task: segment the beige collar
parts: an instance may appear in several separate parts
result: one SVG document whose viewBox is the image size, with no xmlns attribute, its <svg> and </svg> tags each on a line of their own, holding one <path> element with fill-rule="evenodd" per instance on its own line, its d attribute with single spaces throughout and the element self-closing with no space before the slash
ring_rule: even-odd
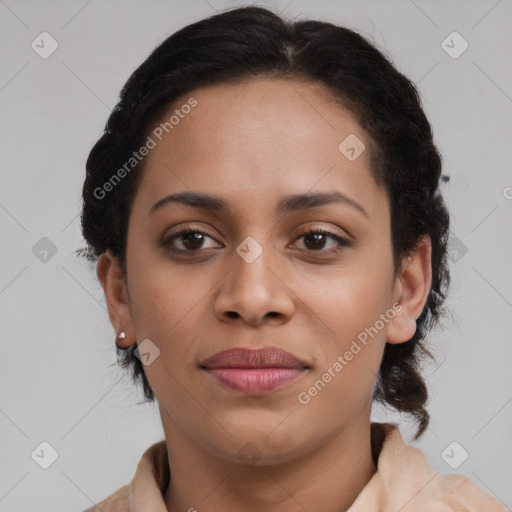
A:
<svg viewBox="0 0 512 512">
<path fill-rule="evenodd" d="M 400 432 L 396 425 L 389 423 L 381 423 L 371 422 L 372 453 L 377 465 L 377 471 L 365 487 L 347 512 L 508 512 L 507 508 L 494 498 L 482 490 L 472 481 L 463 475 L 449 474 L 440 474 L 430 467 L 425 456 L 418 448 L 405 444 Z M 167 512 L 163 497 L 170 478 L 166 441 L 164 440 L 154 444 L 145 451 L 140 460 L 132 481 L 119 489 L 96 506 L 90 508 L 84 512 Z"/>
</svg>

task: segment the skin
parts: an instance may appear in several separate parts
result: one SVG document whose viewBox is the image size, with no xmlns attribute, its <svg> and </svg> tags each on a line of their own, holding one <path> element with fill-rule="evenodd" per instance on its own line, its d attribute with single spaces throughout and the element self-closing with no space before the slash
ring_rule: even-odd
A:
<svg viewBox="0 0 512 512">
<path fill-rule="evenodd" d="M 168 510 L 231 511 L 309 510 L 346 511 L 377 470 L 371 456 L 370 425 L 372 394 L 386 342 L 406 343 L 413 335 L 431 285 L 431 246 L 428 236 L 413 254 L 404 260 L 398 276 L 393 274 L 389 201 L 385 190 L 378 186 L 371 175 L 367 151 L 351 162 L 337 148 L 350 133 L 369 145 L 368 137 L 349 112 L 337 103 L 323 85 L 292 80 L 260 78 L 249 82 L 205 87 L 178 98 L 169 113 L 193 96 L 199 104 L 149 153 L 130 216 L 127 245 L 127 277 L 122 274 L 118 260 L 107 251 L 99 259 L 96 272 L 105 292 L 111 322 L 117 332 L 125 330 L 124 347 L 148 338 L 160 349 L 160 356 L 144 369 L 158 401 L 167 442 L 172 478 L 164 498 Z M 198 367 L 201 360 L 219 351 L 236 347 L 256 348 L 268 345 L 286 349 L 311 367 L 296 380 L 266 395 L 250 396 L 227 389 Z M 399 302 L 402 308 L 307 405 L 298 402 L 298 393 L 305 391 L 350 347 L 353 340 Z M 336 190 L 362 205 L 368 217 L 346 204 L 336 203 L 276 216 L 274 209 L 282 195 Z M 232 216 L 178 204 L 169 204 L 149 216 L 151 206 L 169 193 L 192 191 L 219 195 L 231 204 Z M 202 242 L 176 236 L 172 245 L 183 252 L 180 258 L 161 245 L 165 236 L 189 227 L 209 232 Z M 248 235 L 256 239 L 264 252 L 249 264 L 235 250 Z M 347 248 L 330 237 L 318 240 L 300 235 L 318 226 L 352 242 Z M 254 464 L 245 464 L 237 454 L 248 442 L 257 447 Z M 339 253 L 322 257 L 322 252 L 338 247 Z"/>
</svg>

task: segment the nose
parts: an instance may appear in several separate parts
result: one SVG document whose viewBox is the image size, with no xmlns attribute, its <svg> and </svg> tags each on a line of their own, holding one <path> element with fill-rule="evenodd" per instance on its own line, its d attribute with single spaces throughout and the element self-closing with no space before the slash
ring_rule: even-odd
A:
<svg viewBox="0 0 512 512">
<path fill-rule="evenodd" d="M 293 286 L 289 273 L 286 272 L 271 259 L 269 250 L 264 249 L 262 253 L 252 262 L 248 262 L 236 252 L 233 253 L 233 260 L 232 267 L 220 282 L 220 287 L 214 299 L 214 312 L 217 318 L 224 322 L 244 322 L 253 326 L 259 325 L 265 321 L 275 324 L 282 324 L 287 322 L 292 318 L 295 308 L 295 297 L 292 290 Z"/>
</svg>

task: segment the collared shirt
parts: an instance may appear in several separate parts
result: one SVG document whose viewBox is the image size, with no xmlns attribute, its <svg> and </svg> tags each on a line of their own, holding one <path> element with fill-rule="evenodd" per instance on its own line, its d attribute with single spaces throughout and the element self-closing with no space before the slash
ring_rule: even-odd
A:
<svg viewBox="0 0 512 512">
<path fill-rule="evenodd" d="M 373 458 L 377 466 L 377 470 L 347 512 L 509 512 L 507 508 L 499 501 L 481 489 L 471 480 L 465 476 L 457 474 L 440 474 L 431 467 L 421 450 L 405 443 L 396 424 L 371 422 L 371 445 Z M 164 494 L 169 483 L 170 475 L 166 441 L 164 440 L 151 445 L 144 453 L 141 458 L 132 481 L 84 512 L 168 512 L 164 502 Z"/>
</svg>

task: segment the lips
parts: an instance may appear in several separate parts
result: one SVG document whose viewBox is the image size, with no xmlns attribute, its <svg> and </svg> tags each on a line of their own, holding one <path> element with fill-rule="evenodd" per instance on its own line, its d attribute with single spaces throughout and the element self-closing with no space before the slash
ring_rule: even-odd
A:
<svg viewBox="0 0 512 512">
<path fill-rule="evenodd" d="M 243 368 L 247 369 L 266 368 L 307 368 L 307 365 L 290 353 L 278 348 L 269 346 L 258 349 L 249 349 L 239 348 L 222 351 L 217 353 L 203 361 L 200 366 L 208 369 L 229 368 Z"/>
<path fill-rule="evenodd" d="M 231 349 L 216 353 L 203 361 L 199 366 L 225 387 L 247 394 L 260 394 L 270 392 L 282 387 L 305 373 L 309 366 L 288 352 L 278 348 L 269 346 L 258 349 L 249 349 L 241 348 Z"/>
</svg>

